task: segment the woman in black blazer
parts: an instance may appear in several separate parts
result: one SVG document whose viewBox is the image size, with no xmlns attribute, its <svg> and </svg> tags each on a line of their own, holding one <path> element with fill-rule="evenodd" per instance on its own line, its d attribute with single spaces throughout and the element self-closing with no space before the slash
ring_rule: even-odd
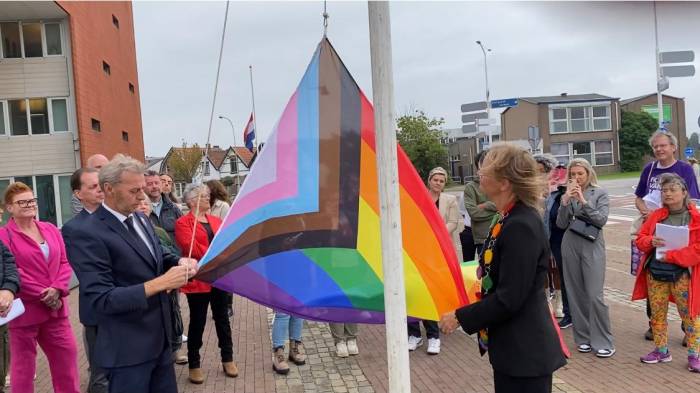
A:
<svg viewBox="0 0 700 393">
<path fill-rule="evenodd" d="M 482 190 L 499 209 L 499 221 L 493 225 L 480 255 L 482 287 L 482 299 L 478 302 L 444 315 L 439 323 L 443 332 L 450 333 L 460 325 L 467 334 L 478 333 L 479 348 L 482 353 L 488 352 L 494 372 L 495 392 L 543 393 L 552 391 L 552 372 L 566 364 L 565 351 L 554 323 L 544 290 L 550 253 L 541 216 L 542 180 L 538 173 L 536 162 L 529 153 L 515 145 L 498 144 L 489 151 L 479 172 Z"/>
</svg>

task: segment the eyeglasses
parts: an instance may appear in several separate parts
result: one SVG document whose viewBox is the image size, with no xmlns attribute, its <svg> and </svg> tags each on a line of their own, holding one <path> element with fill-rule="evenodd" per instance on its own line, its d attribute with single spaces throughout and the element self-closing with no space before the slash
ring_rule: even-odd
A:
<svg viewBox="0 0 700 393">
<path fill-rule="evenodd" d="M 32 198 L 34 199 L 23 200 L 19 200 L 12 203 L 16 204 L 21 208 L 25 208 L 36 205 L 37 203 L 37 198 Z"/>
</svg>

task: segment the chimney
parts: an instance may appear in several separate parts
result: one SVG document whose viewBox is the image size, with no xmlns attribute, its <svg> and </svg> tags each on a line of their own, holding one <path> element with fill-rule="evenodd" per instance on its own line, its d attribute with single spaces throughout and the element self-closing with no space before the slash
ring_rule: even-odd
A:
<svg viewBox="0 0 700 393">
<path fill-rule="evenodd" d="M 564 92 L 565 93 L 561 93 L 560 96 L 564 97 L 568 96 L 568 93 Z"/>
<path fill-rule="evenodd" d="M 213 148 L 216 149 L 220 149 L 220 146 L 218 145 L 214 145 Z"/>
</svg>

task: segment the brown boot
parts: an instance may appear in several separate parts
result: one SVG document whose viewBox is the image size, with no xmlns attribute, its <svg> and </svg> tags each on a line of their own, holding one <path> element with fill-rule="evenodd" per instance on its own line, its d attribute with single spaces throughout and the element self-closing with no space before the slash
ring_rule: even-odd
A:
<svg viewBox="0 0 700 393">
<path fill-rule="evenodd" d="M 194 384 L 202 384 L 204 381 L 204 376 L 201 368 L 196 368 L 192 369 L 189 369 L 189 381 Z"/>
<path fill-rule="evenodd" d="M 274 350 L 273 355 L 273 370 L 279 374 L 287 374 L 289 371 L 289 366 L 286 361 L 285 356 L 284 347 L 279 347 Z"/>
<path fill-rule="evenodd" d="M 304 365 L 305 363 L 306 357 L 303 344 L 300 341 L 290 340 L 290 347 L 289 360 L 293 362 L 297 365 Z"/>
<path fill-rule="evenodd" d="M 223 362 L 222 364 L 223 370 L 226 376 L 234 378 L 238 376 L 238 369 L 236 363 L 233 361 L 229 362 Z"/>
</svg>

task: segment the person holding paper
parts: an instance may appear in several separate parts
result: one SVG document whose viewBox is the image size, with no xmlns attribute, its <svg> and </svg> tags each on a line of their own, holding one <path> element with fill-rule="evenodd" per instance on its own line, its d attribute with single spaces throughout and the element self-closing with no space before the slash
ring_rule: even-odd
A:
<svg viewBox="0 0 700 393">
<path fill-rule="evenodd" d="M 80 380 L 78 375 L 77 346 L 69 319 L 70 312 L 68 305 L 69 286 L 72 270 L 68 262 L 63 239 L 58 229 L 51 223 L 37 220 L 38 210 L 37 200 L 32 189 L 23 183 L 15 182 L 8 186 L 4 195 L 4 203 L 11 217 L 6 226 L 0 229 L 0 240 L 7 245 L 14 256 L 22 285 L 22 290 L 17 294 L 25 306 L 25 313 L 10 322 L 10 346 L 13 354 L 10 365 L 12 393 L 30 393 L 34 391 L 34 377 L 36 369 L 37 343 L 46 355 L 51 373 L 54 393 L 78 393 Z"/>
<path fill-rule="evenodd" d="M 668 332 L 667 316 L 669 297 L 672 295 L 684 324 L 688 346 L 688 370 L 692 372 L 700 372 L 698 331 L 700 326 L 700 271 L 694 267 L 700 264 L 700 213 L 689 199 L 688 187 L 683 178 L 675 174 L 662 174 L 660 178 L 663 206 L 651 214 L 641 228 L 636 239 L 637 246 L 643 253 L 642 260 L 646 262 L 640 265 L 631 300 L 648 298 L 651 308 L 651 325 L 655 347 L 653 351 L 640 358 L 641 362 L 651 364 L 670 362 L 672 358 L 668 348 Z M 657 259 L 656 250 L 669 244 L 671 240 L 660 237 L 658 233 L 659 224 L 689 228 L 689 243 L 682 247 L 662 252 Z"/>
<path fill-rule="evenodd" d="M 675 156 L 678 144 L 677 138 L 672 134 L 657 130 L 649 139 L 649 144 L 653 151 L 655 161 L 647 164 L 640 175 L 640 179 L 635 191 L 636 199 L 635 204 L 641 216 L 639 223 L 646 219 L 648 215 L 662 205 L 659 180 L 661 175 L 665 173 L 673 173 L 683 178 L 688 187 L 689 198 L 700 199 L 700 193 L 692 167 L 687 163 L 677 160 Z M 653 340 L 650 323 L 645 335 L 646 340 Z M 651 318 L 650 306 L 647 302 L 647 318 Z M 633 229 L 631 233 L 635 234 L 637 230 Z"/>
<path fill-rule="evenodd" d="M 15 258 L 6 246 L 0 240 L 0 317 L 6 317 L 11 310 L 13 302 L 18 291 L 20 282 L 15 263 Z M 8 337 L 8 328 L 6 323 L 0 327 L 0 387 L 5 386 L 6 378 L 9 366 L 10 358 L 9 346 L 7 345 Z"/>
</svg>

